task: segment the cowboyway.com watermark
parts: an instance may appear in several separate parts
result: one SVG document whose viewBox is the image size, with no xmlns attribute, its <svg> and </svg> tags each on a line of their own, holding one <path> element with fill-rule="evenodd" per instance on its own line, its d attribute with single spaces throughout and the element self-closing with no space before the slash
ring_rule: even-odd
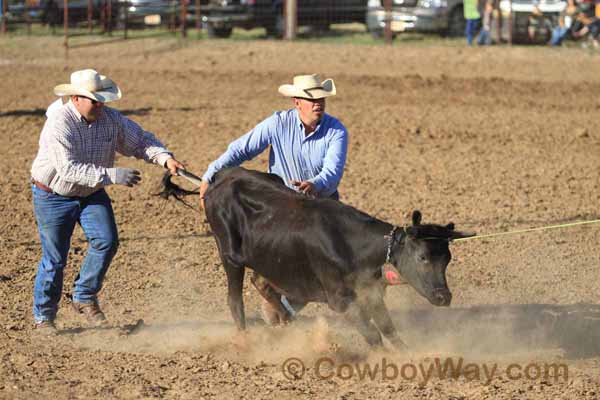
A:
<svg viewBox="0 0 600 400">
<path fill-rule="evenodd" d="M 337 378 L 344 380 L 354 379 L 363 380 L 380 380 L 388 381 L 399 380 L 414 381 L 425 384 L 433 379 L 456 379 L 463 378 L 468 381 L 480 381 L 485 384 L 491 383 L 493 379 L 501 376 L 511 380 L 518 380 L 568 382 L 568 366 L 563 363 L 543 363 L 531 362 L 526 364 L 512 363 L 502 367 L 495 363 L 479 363 L 467 362 L 461 357 L 435 358 L 430 361 L 400 363 L 384 357 L 379 362 L 349 363 L 338 362 L 331 358 L 325 357 L 320 358 L 310 365 L 306 364 L 299 358 L 292 357 L 285 360 L 281 366 L 281 371 L 286 378 L 292 380 L 302 379 L 308 372 L 318 379 L 326 380 Z"/>
</svg>

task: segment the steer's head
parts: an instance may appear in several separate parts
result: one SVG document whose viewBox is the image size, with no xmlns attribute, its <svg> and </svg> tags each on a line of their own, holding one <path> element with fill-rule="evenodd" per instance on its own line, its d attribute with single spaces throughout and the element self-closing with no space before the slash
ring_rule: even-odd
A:
<svg viewBox="0 0 600 400">
<path fill-rule="evenodd" d="M 396 267 L 384 271 L 384 278 L 390 283 L 405 282 L 409 284 L 432 303 L 437 306 L 450 306 L 452 295 L 447 285 L 446 276 L 446 269 L 451 259 L 451 254 L 449 248 L 449 242 L 455 239 L 474 236 L 474 233 L 466 233 L 455 231 L 453 222 L 445 226 L 432 224 L 421 224 L 421 215 L 420 211 L 414 211 L 412 217 L 412 226 L 396 229 L 391 238 L 390 262 Z M 399 276 L 394 277 L 397 272 Z"/>
</svg>

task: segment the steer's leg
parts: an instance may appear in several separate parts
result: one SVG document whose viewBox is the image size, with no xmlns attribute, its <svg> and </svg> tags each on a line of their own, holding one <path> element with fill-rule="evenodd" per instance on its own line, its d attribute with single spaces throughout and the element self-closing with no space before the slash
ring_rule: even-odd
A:
<svg viewBox="0 0 600 400">
<path fill-rule="evenodd" d="M 394 325 L 384 301 L 385 286 L 379 282 L 368 289 L 370 290 L 364 291 L 367 293 L 366 302 L 368 305 L 368 309 L 378 329 L 392 344 L 396 348 L 400 350 L 408 349 L 405 343 L 399 338 L 398 333 Z"/>
<path fill-rule="evenodd" d="M 345 277 L 342 273 L 339 268 L 334 265 L 321 264 L 316 266 L 313 270 L 325 292 L 327 299 L 328 306 L 334 311 L 344 313 L 356 299 L 356 295 L 355 291 L 346 285 L 344 279 Z"/>
<path fill-rule="evenodd" d="M 348 309 L 345 315 L 347 319 L 357 328 L 359 332 L 365 339 L 370 346 L 379 347 L 383 346 L 381 335 L 375 326 L 370 322 L 370 318 L 364 307 L 356 301 Z"/>
<path fill-rule="evenodd" d="M 275 314 L 271 320 L 266 322 L 272 325 L 283 324 L 290 322 L 291 317 L 290 313 L 286 310 L 281 301 L 281 295 L 274 290 L 267 279 L 262 276 L 255 271 L 254 270 L 251 280 L 252 283 L 267 303 L 266 306 L 271 307 Z"/>
<path fill-rule="evenodd" d="M 230 310 L 238 329 L 244 331 L 246 327 L 243 298 L 243 284 L 245 269 L 243 266 L 234 265 L 223 259 L 223 262 L 227 277 L 228 283 L 228 302 Z"/>
</svg>

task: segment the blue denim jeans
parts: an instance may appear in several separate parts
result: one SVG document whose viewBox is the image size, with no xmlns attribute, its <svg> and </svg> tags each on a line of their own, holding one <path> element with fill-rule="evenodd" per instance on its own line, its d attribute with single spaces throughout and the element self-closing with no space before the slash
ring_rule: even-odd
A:
<svg viewBox="0 0 600 400">
<path fill-rule="evenodd" d="M 563 27 L 558 26 L 553 28 L 550 43 L 553 46 L 557 46 L 561 45 L 562 42 L 569 32 L 569 28 Z"/>
<path fill-rule="evenodd" d="M 478 46 L 479 45 L 490 45 L 492 41 L 491 38 L 491 32 L 488 30 L 482 28 L 480 31 L 477 41 Z"/>
<path fill-rule="evenodd" d="M 37 223 L 42 249 L 42 254 L 34 284 L 34 293 L 33 314 L 36 322 L 55 319 L 63 285 L 63 271 L 66 264 L 72 235 L 76 223 L 80 223 L 89 243 L 87 253 L 74 284 L 73 301 L 80 303 L 90 303 L 96 301 L 96 296 L 102 287 L 102 283 L 111 261 L 118 249 L 118 234 L 110 198 L 103 189 L 87 197 L 66 197 L 44 191 L 32 185 L 34 211 Z"/>
<path fill-rule="evenodd" d="M 480 19 L 466 19 L 466 21 L 465 34 L 467 39 L 467 43 L 469 46 L 472 45 L 474 39 L 477 34 L 479 27 Z"/>
</svg>

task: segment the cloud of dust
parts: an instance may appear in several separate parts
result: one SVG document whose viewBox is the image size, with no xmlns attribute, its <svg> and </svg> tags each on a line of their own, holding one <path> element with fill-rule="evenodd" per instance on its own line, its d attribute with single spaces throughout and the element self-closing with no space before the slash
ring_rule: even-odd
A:
<svg viewBox="0 0 600 400">
<path fill-rule="evenodd" d="M 484 360 L 491 358 L 495 360 L 553 356 L 558 352 L 576 356 L 600 354 L 600 306 L 582 304 L 569 306 L 534 304 L 437 308 L 430 305 L 409 287 L 394 287 L 388 290 L 386 301 L 392 318 L 401 338 L 409 347 L 408 353 L 398 353 L 386 341 L 386 349 L 371 350 L 356 329 L 348 324 L 341 315 L 331 312 L 324 306 L 309 306 L 291 324 L 281 327 L 270 327 L 257 320 L 251 308 L 246 304 L 248 330 L 243 334 L 239 333 L 228 311 L 218 315 L 203 315 L 198 310 L 197 301 L 191 301 L 186 295 L 197 296 L 191 289 L 191 284 L 174 279 L 171 283 L 165 277 L 162 283 L 164 295 L 152 308 L 152 321 L 129 335 L 117 334 L 80 337 L 82 344 L 111 351 L 167 353 L 182 351 L 207 352 L 230 359 L 255 363 L 279 363 L 288 358 L 295 357 L 308 361 L 326 356 L 339 360 L 365 360 L 382 354 L 416 358 L 453 356 Z"/>
</svg>

